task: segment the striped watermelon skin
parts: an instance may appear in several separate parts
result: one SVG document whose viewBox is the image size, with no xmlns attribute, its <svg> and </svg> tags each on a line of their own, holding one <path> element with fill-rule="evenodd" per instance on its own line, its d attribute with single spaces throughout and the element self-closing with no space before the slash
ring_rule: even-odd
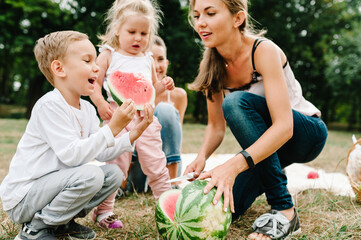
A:
<svg viewBox="0 0 361 240">
<path fill-rule="evenodd" d="M 182 191 L 178 189 L 172 189 L 165 192 L 159 197 L 155 212 L 156 222 L 157 227 L 158 231 L 163 238 L 164 239 L 177 239 L 178 237 L 178 233 L 177 228 L 174 222 L 174 219 L 172 219 L 167 215 L 165 211 L 162 207 L 172 194 L 173 195 L 179 195 Z"/>
<path fill-rule="evenodd" d="M 178 197 L 175 209 L 174 221 L 174 225 L 169 224 L 163 228 L 170 227 L 166 230 L 158 228 L 159 232 L 163 239 L 193 240 L 200 239 L 225 239 L 230 227 L 232 216 L 229 207 L 227 212 L 223 212 L 223 196 L 215 206 L 212 202 L 216 192 L 214 187 L 207 195 L 202 192 L 208 181 L 202 180 L 196 180 L 186 186 Z M 158 217 L 157 224 L 158 227 L 158 221 L 163 221 L 165 220 Z"/>
</svg>

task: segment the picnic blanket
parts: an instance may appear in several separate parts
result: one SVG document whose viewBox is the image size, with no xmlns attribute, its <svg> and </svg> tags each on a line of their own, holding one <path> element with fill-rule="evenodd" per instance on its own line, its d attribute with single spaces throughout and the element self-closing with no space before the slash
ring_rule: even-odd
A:
<svg viewBox="0 0 361 240">
<path fill-rule="evenodd" d="M 286 173 L 288 180 L 288 190 L 293 196 L 298 193 L 308 189 L 324 189 L 336 195 L 355 197 L 355 195 L 353 191 L 346 175 L 338 172 L 328 173 L 321 169 L 316 169 L 306 165 L 302 164 L 295 163 L 285 168 Z M 235 154 L 214 154 L 207 160 L 206 164 L 205 171 L 209 170 L 231 158 Z M 182 154 L 182 173 L 188 164 L 194 160 L 197 154 Z M 308 179 L 307 176 L 310 171 L 318 172 L 319 178 L 315 179 Z M 190 182 L 184 181 L 180 185 L 181 189 Z"/>
<path fill-rule="evenodd" d="M 355 197 L 354 193 L 346 175 L 338 172 L 328 173 L 321 169 L 316 169 L 306 165 L 302 164 L 295 163 L 285 168 L 286 173 L 288 180 L 288 185 L 287 183 L 288 190 L 293 197 L 298 193 L 308 189 L 324 189 L 336 195 Z M 207 171 L 223 163 L 227 160 L 231 158 L 235 154 L 214 154 L 206 161 L 206 166 L 204 170 Z M 188 154 L 182 154 L 182 174 L 185 170 L 186 166 L 192 162 L 198 154 L 192 153 Z M 318 172 L 319 178 L 315 179 L 308 179 L 307 176 L 311 171 Z M 182 188 L 188 184 L 188 181 L 183 181 L 178 185 Z M 105 164 L 93 160 L 92 164 L 100 165 Z"/>
</svg>

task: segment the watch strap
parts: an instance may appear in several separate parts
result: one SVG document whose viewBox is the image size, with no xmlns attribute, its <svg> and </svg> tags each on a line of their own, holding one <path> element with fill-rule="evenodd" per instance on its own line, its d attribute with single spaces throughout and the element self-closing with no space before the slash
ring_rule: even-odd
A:
<svg viewBox="0 0 361 240">
<path fill-rule="evenodd" d="M 253 169 L 255 166 L 254 162 L 252 158 L 247 151 L 243 150 L 240 152 L 240 153 L 244 156 L 249 168 L 249 169 Z"/>
</svg>

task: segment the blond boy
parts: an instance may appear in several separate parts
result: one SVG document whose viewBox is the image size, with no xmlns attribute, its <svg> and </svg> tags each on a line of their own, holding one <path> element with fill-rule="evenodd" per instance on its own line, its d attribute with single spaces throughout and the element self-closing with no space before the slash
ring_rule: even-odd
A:
<svg viewBox="0 0 361 240">
<path fill-rule="evenodd" d="M 133 101 L 127 101 L 116 110 L 109 124 L 101 128 L 94 108 L 91 104 L 79 97 L 91 95 L 94 91 L 99 69 L 96 63 L 96 50 L 86 35 L 75 31 L 60 31 L 49 34 L 38 40 L 34 49 L 35 56 L 40 69 L 49 82 L 54 86 L 54 90 L 46 94 L 38 100 L 34 107 L 25 132 L 18 145 L 17 150 L 11 162 L 8 174 L 0 186 L 0 195 L 5 210 L 14 223 L 22 224 L 22 228 L 15 239 L 56 239 L 56 237 L 74 237 L 80 239 L 95 239 L 95 232 L 89 228 L 76 223 L 74 219 L 80 217 L 85 217 L 92 209 L 103 201 L 118 188 L 123 180 L 123 173 L 116 165 L 108 164 L 100 167 L 93 165 L 85 164 L 92 160 L 107 161 L 112 160 L 125 151 L 134 152 L 134 142 L 152 121 L 153 110 L 150 105 L 146 105 L 144 118 L 138 117 L 137 125 L 135 129 L 119 138 L 114 137 L 130 122 L 136 113 Z"/>
</svg>

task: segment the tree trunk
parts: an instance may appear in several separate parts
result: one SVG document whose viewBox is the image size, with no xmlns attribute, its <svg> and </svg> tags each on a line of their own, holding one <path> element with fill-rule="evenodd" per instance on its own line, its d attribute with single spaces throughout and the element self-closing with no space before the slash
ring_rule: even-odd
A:
<svg viewBox="0 0 361 240">
<path fill-rule="evenodd" d="M 2 66 L 0 70 L 0 102 L 3 103 L 7 103 L 8 101 L 9 93 L 8 92 L 8 85 L 9 73 L 8 64 L 7 64 L 3 62 Z"/>
<path fill-rule="evenodd" d="M 36 102 L 43 94 L 43 87 L 45 80 L 44 76 L 40 75 L 35 78 L 30 80 L 28 94 L 27 92 L 28 98 L 27 96 L 28 100 L 26 103 L 26 112 L 25 117 L 29 119 L 30 118 L 32 109 Z"/>
<path fill-rule="evenodd" d="M 193 116 L 197 122 L 205 124 L 207 123 L 208 116 L 207 115 L 207 109 L 205 97 L 201 92 L 197 92 L 196 96 L 195 107 L 193 114 Z"/>
<path fill-rule="evenodd" d="M 356 107 L 355 109 L 357 112 L 357 130 L 360 131 L 361 131 L 361 111 L 360 107 L 361 109 L 360 99 L 358 98 L 355 99 L 356 103 Z"/>
<path fill-rule="evenodd" d="M 355 98 L 351 103 L 351 110 L 348 120 L 348 124 L 349 122 L 347 130 L 351 131 L 352 130 L 353 130 L 355 125 L 357 121 L 356 119 L 357 117 L 357 103 Z"/>
</svg>

